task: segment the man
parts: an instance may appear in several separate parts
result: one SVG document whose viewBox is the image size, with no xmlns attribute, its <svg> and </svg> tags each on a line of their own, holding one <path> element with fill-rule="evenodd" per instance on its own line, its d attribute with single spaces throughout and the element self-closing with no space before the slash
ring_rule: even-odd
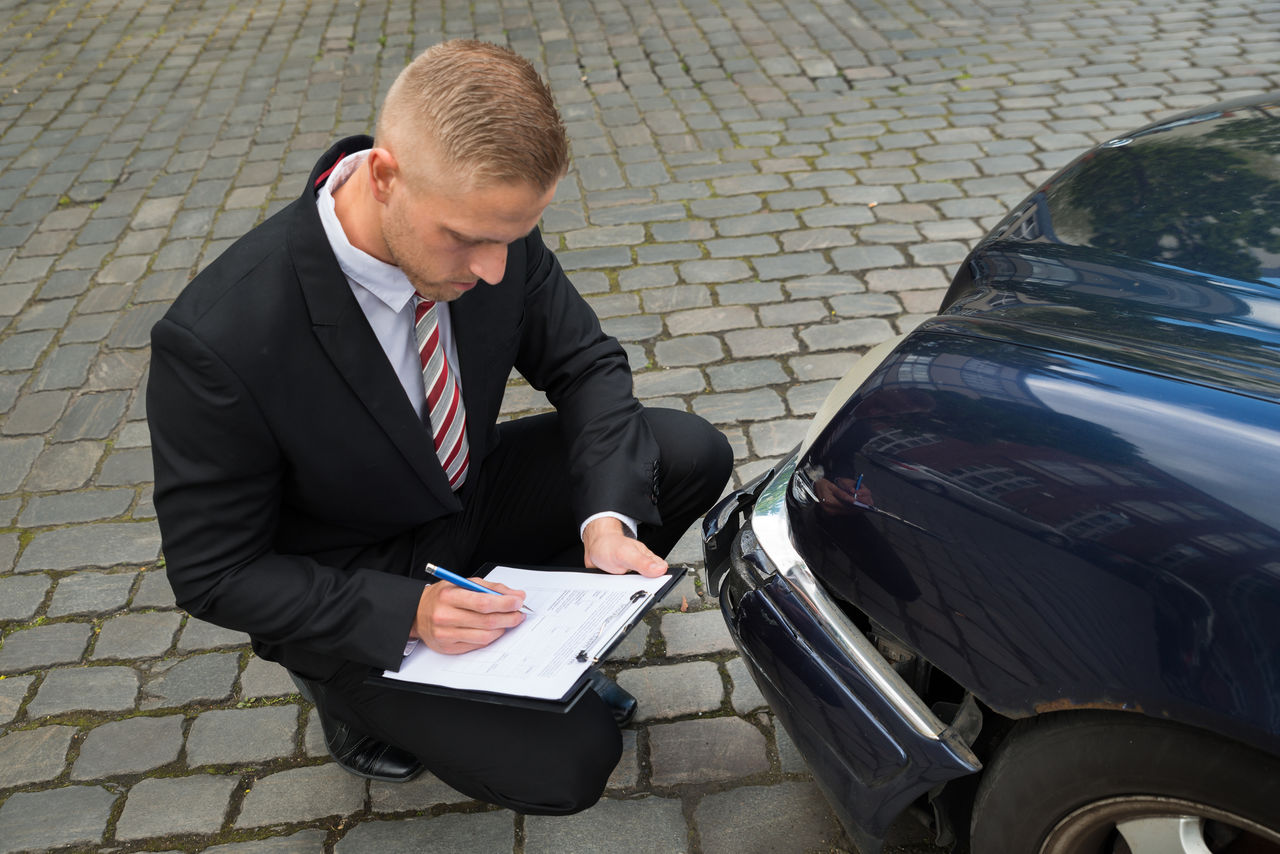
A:
<svg viewBox="0 0 1280 854">
<path fill-rule="evenodd" d="M 643 409 L 633 397 L 626 356 L 572 287 L 535 227 L 567 168 L 566 134 L 548 89 L 526 61 L 494 45 L 455 40 L 428 49 L 397 78 L 381 110 L 375 136 L 344 139 L 319 160 L 300 198 L 242 238 L 196 277 L 153 330 L 148 406 L 156 471 L 155 502 L 177 603 L 196 616 L 249 634 L 259 655 L 284 664 L 318 706 L 331 753 L 349 770 L 379 779 L 408 779 L 424 764 L 444 781 L 473 797 L 529 813 L 570 813 L 594 804 L 620 754 L 619 728 L 635 701 L 603 677 L 567 714 L 536 712 L 366 685 L 370 670 L 397 669 L 410 638 L 449 654 L 481 648 L 521 621 L 522 593 L 495 584 L 499 597 L 426 580 L 427 561 L 468 575 L 488 561 L 593 566 L 612 573 L 662 574 L 665 553 L 721 492 L 733 459 L 723 435 L 688 413 Z M 513 367 L 547 395 L 557 412 L 497 425 L 500 402 Z"/>
</svg>

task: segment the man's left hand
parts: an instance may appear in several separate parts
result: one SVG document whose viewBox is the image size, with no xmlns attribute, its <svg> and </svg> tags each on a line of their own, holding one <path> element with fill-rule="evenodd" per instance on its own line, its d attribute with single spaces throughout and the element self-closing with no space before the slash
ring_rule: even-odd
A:
<svg viewBox="0 0 1280 854">
<path fill-rule="evenodd" d="M 610 517 L 601 517 L 590 522 L 583 531 L 583 541 L 586 567 L 599 569 L 614 574 L 623 574 L 631 570 L 647 577 L 656 577 L 665 573 L 668 568 L 666 561 L 659 557 L 640 541 L 628 536 L 620 520 Z"/>
</svg>

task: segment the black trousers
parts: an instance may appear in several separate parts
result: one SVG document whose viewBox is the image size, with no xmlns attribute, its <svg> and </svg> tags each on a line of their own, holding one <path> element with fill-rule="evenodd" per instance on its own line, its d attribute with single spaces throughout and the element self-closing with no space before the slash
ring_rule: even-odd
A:
<svg viewBox="0 0 1280 854">
<path fill-rule="evenodd" d="M 590 690 L 568 713 L 560 714 L 428 695 L 364 684 L 369 667 L 349 662 L 316 687 L 317 700 L 329 714 L 374 737 L 410 751 L 438 778 L 470 797 L 529 814 L 569 814 L 590 807 L 598 800 L 621 752 L 621 736 L 606 705 Z M 487 562 L 581 566 L 583 555 L 577 520 L 571 512 L 566 460 L 555 413 L 500 424 L 501 442 L 479 470 L 471 471 L 462 492 L 463 512 L 425 526 L 418 532 L 419 541 L 439 564 L 469 575 Z M 640 525 L 639 538 L 664 558 L 681 536 L 718 498 L 730 474 L 733 456 L 725 437 L 697 416 L 675 410 L 645 409 L 645 416 L 660 446 L 658 507 L 663 525 Z"/>
</svg>

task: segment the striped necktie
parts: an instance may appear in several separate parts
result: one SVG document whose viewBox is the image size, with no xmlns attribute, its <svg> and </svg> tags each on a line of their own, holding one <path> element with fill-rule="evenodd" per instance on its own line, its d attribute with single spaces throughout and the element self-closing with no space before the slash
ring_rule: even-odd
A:
<svg viewBox="0 0 1280 854">
<path fill-rule="evenodd" d="M 415 337 L 422 367 L 429 421 L 432 429 L 436 453 L 452 489 L 457 490 L 465 480 L 469 461 L 469 446 L 467 441 L 465 412 L 459 387 L 450 369 L 441 343 L 435 302 L 415 298 Z"/>
</svg>

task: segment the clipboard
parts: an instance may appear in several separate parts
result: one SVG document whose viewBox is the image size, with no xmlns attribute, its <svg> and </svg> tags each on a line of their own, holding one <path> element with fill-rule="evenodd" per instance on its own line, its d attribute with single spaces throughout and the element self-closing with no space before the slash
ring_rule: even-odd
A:
<svg viewBox="0 0 1280 854">
<path fill-rule="evenodd" d="M 629 632 L 633 630 L 654 605 L 663 599 L 686 574 L 687 568 L 683 566 L 672 566 L 658 587 L 646 593 L 643 602 L 621 622 L 608 624 L 613 632 L 607 637 L 594 638 L 592 643 L 581 645 L 567 667 L 580 667 L 580 671 L 570 687 L 562 695 L 549 698 L 471 688 L 460 688 L 389 675 L 387 671 L 373 670 L 365 681 L 371 685 L 478 702 L 485 702 L 543 711 L 562 713 L 569 711 L 589 688 L 589 669 L 609 655 Z M 504 569 L 557 573 L 583 573 L 602 578 L 640 580 L 649 585 L 656 581 L 633 574 L 619 576 L 581 567 L 559 567 L 503 564 Z M 490 563 L 480 568 L 476 576 L 487 577 L 499 565 Z M 404 661 L 418 653 L 416 649 Z M 428 651 L 424 655 L 436 655 Z"/>
</svg>

